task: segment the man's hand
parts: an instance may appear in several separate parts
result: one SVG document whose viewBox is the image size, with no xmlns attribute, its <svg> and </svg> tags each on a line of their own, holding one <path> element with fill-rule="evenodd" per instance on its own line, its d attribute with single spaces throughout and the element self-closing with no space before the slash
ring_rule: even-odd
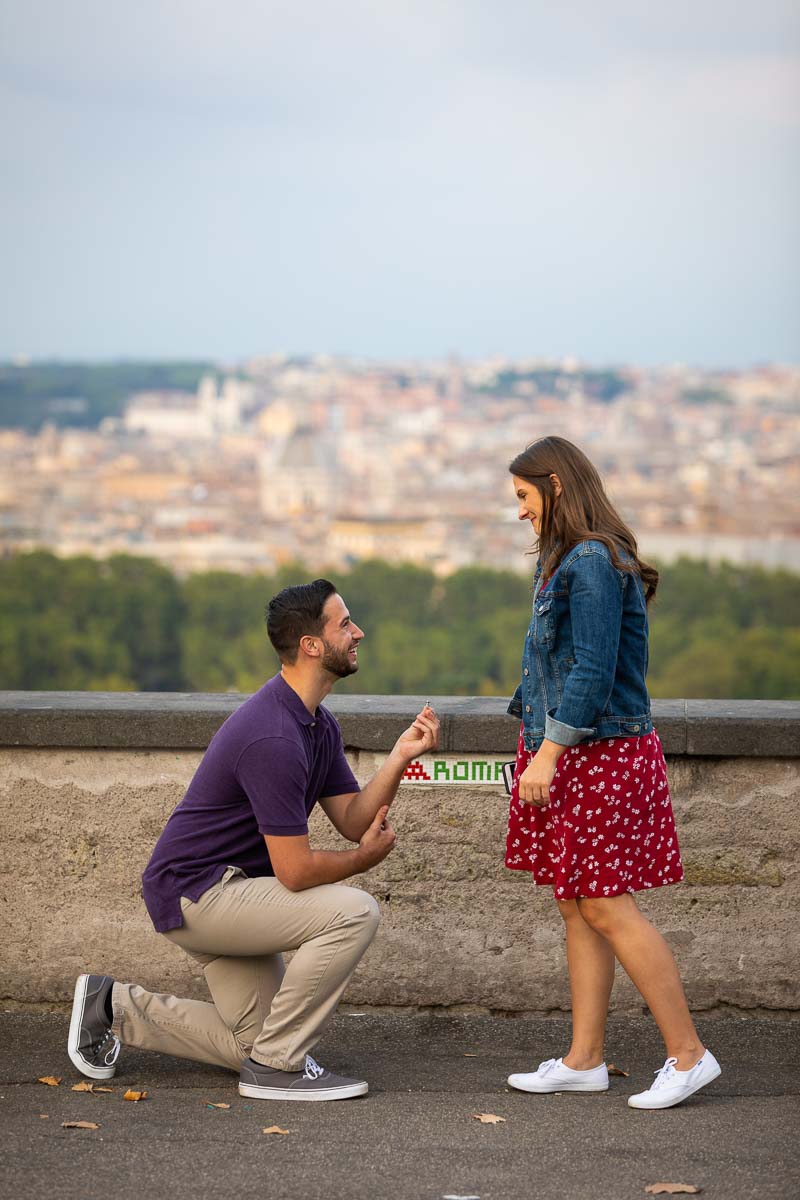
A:
<svg viewBox="0 0 800 1200">
<path fill-rule="evenodd" d="M 546 740 L 542 745 L 520 777 L 518 791 L 520 800 L 524 803 L 542 807 L 548 804 L 550 799 L 550 788 L 560 756 L 564 749 L 563 746 Z"/>
<path fill-rule="evenodd" d="M 406 763 L 431 750 L 437 749 L 439 744 L 440 726 L 439 719 L 430 705 L 425 705 L 410 727 L 401 734 L 394 746 L 392 754 L 402 757 Z"/>
<path fill-rule="evenodd" d="M 408 729 L 401 734 L 387 758 L 373 777 L 361 792 L 321 798 L 320 803 L 337 830 L 345 837 L 354 842 L 359 841 L 359 854 L 364 847 L 376 822 L 380 826 L 389 806 L 394 799 L 407 766 L 416 757 L 438 747 L 440 723 L 433 709 L 427 704 Z M 374 862 L 378 862 L 387 854 L 394 843 L 390 845 Z"/>
<path fill-rule="evenodd" d="M 389 806 L 385 805 L 380 807 L 374 819 L 360 840 L 359 847 L 364 857 L 364 870 L 369 869 L 384 860 L 393 849 L 396 843 L 396 834 L 388 819 Z"/>
</svg>

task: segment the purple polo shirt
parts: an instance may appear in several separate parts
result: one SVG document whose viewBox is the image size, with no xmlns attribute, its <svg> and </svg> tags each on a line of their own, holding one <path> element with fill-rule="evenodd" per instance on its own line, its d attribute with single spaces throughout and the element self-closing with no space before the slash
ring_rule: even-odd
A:
<svg viewBox="0 0 800 1200">
<path fill-rule="evenodd" d="M 332 714 L 321 705 L 312 716 L 297 694 L 278 673 L 227 719 L 212 739 L 184 797 L 170 817 L 143 875 L 143 897 L 156 930 L 162 932 L 183 925 L 180 900 L 183 895 L 194 902 L 220 879 L 228 865 L 237 866 L 249 877 L 274 875 L 263 835 L 294 836 L 308 833 L 308 816 L 320 798 L 359 792 L 359 786 L 345 758 L 340 729 Z"/>
</svg>

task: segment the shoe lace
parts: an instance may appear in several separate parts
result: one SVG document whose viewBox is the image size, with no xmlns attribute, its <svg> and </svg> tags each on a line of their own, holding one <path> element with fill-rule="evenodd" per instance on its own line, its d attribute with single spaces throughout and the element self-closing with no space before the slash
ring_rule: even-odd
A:
<svg viewBox="0 0 800 1200">
<path fill-rule="evenodd" d="M 315 1079 L 319 1078 L 324 1074 L 325 1070 L 322 1066 L 315 1061 L 312 1056 L 306 1055 L 305 1059 L 304 1078 L 311 1079 Z"/>
<path fill-rule="evenodd" d="M 554 1058 L 540 1063 L 537 1074 L 545 1075 L 549 1073 L 561 1064 L 562 1060 L 559 1058 Z"/>
<path fill-rule="evenodd" d="M 113 1032 L 109 1029 L 104 1037 L 97 1047 L 96 1055 L 102 1058 L 105 1064 L 110 1066 L 115 1064 L 119 1055 L 121 1048 L 121 1044 Z"/>
<path fill-rule="evenodd" d="M 676 1064 L 678 1060 L 674 1057 L 670 1057 L 665 1061 L 664 1065 L 655 1072 L 656 1078 L 651 1086 L 651 1090 L 655 1090 L 669 1083 L 675 1072 Z"/>
</svg>

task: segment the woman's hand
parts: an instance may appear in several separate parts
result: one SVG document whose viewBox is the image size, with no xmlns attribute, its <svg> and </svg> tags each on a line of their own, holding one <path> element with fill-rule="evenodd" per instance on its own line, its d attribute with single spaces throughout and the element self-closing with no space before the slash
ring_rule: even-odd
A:
<svg viewBox="0 0 800 1200">
<path fill-rule="evenodd" d="M 550 788 L 557 766 L 559 758 L 565 747 L 553 742 L 545 740 L 520 777 L 518 790 L 519 798 L 524 803 L 542 807 L 548 804 L 550 799 Z"/>
</svg>

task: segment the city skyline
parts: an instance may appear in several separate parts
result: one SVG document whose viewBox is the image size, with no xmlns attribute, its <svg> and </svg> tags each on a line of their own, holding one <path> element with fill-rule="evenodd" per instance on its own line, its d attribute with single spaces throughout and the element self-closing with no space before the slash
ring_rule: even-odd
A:
<svg viewBox="0 0 800 1200">
<path fill-rule="evenodd" d="M 529 568 L 529 531 L 521 529 L 505 466 L 532 437 L 546 433 L 562 435 L 583 447 L 601 471 L 612 499 L 635 528 L 644 554 L 669 562 L 680 556 L 800 568 L 800 507 L 797 488 L 800 454 L 800 368 L 780 367 L 717 373 L 689 369 L 605 371 L 562 365 L 491 360 L 377 366 L 320 356 L 301 362 L 270 356 L 243 363 L 235 374 L 185 365 L 145 371 L 22 367 L 2 371 L 0 395 L 0 555 L 49 546 L 62 556 L 130 553 L 157 559 L 179 574 L 216 568 L 248 573 L 295 561 L 342 567 L 374 557 L 425 564 L 443 576 L 470 564 L 523 571 Z"/>
<path fill-rule="evenodd" d="M 0 13 L 0 94 L 7 117 L 0 142 L 4 162 L 0 357 L 84 359 L 201 358 L 230 362 L 268 352 L 352 354 L 374 360 L 504 357 L 729 368 L 800 360 L 800 114 L 800 14 L 785 0 L 679 3 L 662 12 L 623 0 L 556 11 L 542 4 L 387 1 L 375 10 L 351 0 L 331 8 L 315 0 L 299 8 L 241 0 L 221 9 L 202 0 L 144 1 L 133 10 L 82 0 L 68 6 L 10 0 Z"/>
</svg>

